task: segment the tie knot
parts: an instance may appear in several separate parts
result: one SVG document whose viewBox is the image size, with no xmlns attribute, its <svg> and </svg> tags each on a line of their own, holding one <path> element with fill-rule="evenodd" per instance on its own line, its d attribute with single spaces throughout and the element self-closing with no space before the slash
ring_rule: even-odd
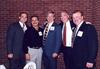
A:
<svg viewBox="0 0 100 69">
<path fill-rule="evenodd" d="M 25 25 L 23 22 L 23 27 L 24 29 Z"/>
</svg>

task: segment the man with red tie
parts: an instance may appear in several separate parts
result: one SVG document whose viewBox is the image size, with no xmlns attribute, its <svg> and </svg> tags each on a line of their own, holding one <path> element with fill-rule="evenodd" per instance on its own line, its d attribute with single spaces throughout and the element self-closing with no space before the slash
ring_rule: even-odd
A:
<svg viewBox="0 0 100 69">
<path fill-rule="evenodd" d="M 61 18 L 62 24 L 61 22 L 62 30 L 62 47 L 61 47 L 64 58 L 65 65 L 65 69 L 71 69 L 71 64 L 70 66 L 71 62 L 70 64 L 71 60 L 72 55 L 71 57 L 72 45 L 72 37 L 73 31 L 71 30 L 74 30 L 76 25 L 71 21 L 69 20 L 69 16 L 67 11 L 65 10 L 61 12 Z"/>
</svg>

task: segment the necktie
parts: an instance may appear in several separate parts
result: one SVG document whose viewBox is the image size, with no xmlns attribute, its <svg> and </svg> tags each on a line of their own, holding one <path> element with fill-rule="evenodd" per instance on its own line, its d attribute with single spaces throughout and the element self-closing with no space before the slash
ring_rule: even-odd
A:
<svg viewBox="0 0 100 69">
<path fill-rule="evenodd" d="M 78 28 L 75 28 L 73 33 L 72 36 L 72 46 L 73 48 L 75 37 L 76 37 L 77 29 Z"/>
<path fill-rule="evenodd" d="M 43 39 L 44 40 L 46 40 L 48 32 L 48 28 L 49 24 L 47 24 L 45 28 Z"/>
<path fill-rule="evenodd" d="M 25 33 L 25 24 L 23 22 L 23 27 L 22 28 Z"/>
<path fill-rule="evenodd" d="M 66 27 L 66 23 L 65 23 L 63 31 L 63 45 L 66 46 L 66 34 L 67 28 Z"/>
</svg>

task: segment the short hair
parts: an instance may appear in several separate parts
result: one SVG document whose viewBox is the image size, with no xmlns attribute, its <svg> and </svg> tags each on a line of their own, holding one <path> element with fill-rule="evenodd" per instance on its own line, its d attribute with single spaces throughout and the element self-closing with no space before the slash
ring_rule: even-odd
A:
<svg viewBox="0 0 100 69">
<path fill-rule="evenodd" d="M 65 10 L 60 11 L 68 14 L 68 12 L 69 11 Z"/>
<path fill-rule="evenodd" d="M 73 14 L 78 12 L 81 13 L 81 16 L 84 16 L 84 13 L 80 10 L 75 10 L 73 13 Z"/>
<path fill-rule="evenodd" d="M 28 14 L 27 12 L 20 12 L 19 15 L 20 16 L 23 14 L 29 15 Z"/>
<path fill-rule="evenodd" d="M 34 17 L 36 17 L 38 20 L 39 22 L 39 16 L 35 15 L 33 15 L 29 18 L 32 19 Z"/>
<path fill-rule="evenodd" d="M 55 18 L 55 12 L 51 11 L 48 11 L 47 15 L 50 13 L 54 15 Z"/>
</svg>

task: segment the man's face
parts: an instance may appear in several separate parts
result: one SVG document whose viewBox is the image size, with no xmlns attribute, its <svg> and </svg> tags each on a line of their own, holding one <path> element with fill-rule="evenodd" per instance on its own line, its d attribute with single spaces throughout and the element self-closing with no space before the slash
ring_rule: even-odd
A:
<svg viewBox="0 0 100 69">
<path fill-rule="evenodd" d="M 54 18 L 54 14 L 50 13 L 48 13 L 47 17 L 47 21 L 50 22 L 54 21 L 55 17 Z"/>
<path fill-rule="evenodd" d="M 80 12 L 77 12 L 72 15 L 73 19 L 73 22 L 77 25 L 78 25 L 83 21 L 83 17 Z"/>
<path fill-rule="evenodd" d="M 61 20 L 64 24 L 65 23 L 68 21 L 69 15 L 67 13 L 63 12 L 61 12 Z"/>
<path fill-rule="evenodd" d="M 23 14 L 20 15 L 22 16 L 19 16 L 20 21 L 23 23 L 25 23 L 27 20 L 27 14 L 23 13 Z"/>
<path fill-rule="evenodd" d="M 39 22 L 39 21 L 37 17 L 32 17 L 32 21 L 31 22 L 33 27 L 34 27 L 38 26 Z"/>
</svg>

